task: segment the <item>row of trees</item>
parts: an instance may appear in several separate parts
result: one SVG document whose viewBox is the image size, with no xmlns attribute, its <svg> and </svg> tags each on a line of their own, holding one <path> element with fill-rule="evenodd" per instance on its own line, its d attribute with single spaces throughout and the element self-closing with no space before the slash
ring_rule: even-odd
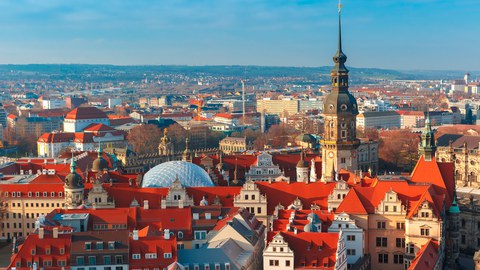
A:
<svg viewBox="0 0 480 270">
<path fill-rule="evenodd" d="M 157 153 L 159 145 L 163 136 L 163 130 L 157 126 L 152 124 L 143 124 L 145 125 L 140 125 L 133 128 L 128 135 L 128 143 L 132 146 L 134 151 L 139 154 Z M 174 147 L 175 151 L 179 151 L 185 149 L 185 140 L 188 135 L 188 131 L 178 124 L 173 124 L 167 128 L 168 130 L 168 136 Z M 221 132 L 214 131 L 207 129 L 205 148 L 217 148 L 219 145 L 219 141 L 226 136 Z"/>
<path fill-rule="evenodd" d="M 419 157 L 418 152 L 418 145 L 420 141 L 419 135 L 414 133 L 407 129 L 400 129 L 384 131 L 379 131 L 376 129 L 367 129 L 364 131 L 358 131 L 359 137 L 369 138 L 370 139 L 379 141 L 379 161 L 380 171 L 384 170 L 387 171 L 411 171 L 413 168 Z"/>
</svg>

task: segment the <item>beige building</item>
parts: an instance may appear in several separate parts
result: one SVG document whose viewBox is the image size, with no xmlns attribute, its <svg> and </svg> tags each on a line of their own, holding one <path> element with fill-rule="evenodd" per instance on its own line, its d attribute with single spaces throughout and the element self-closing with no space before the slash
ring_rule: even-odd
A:
<svg viewBox="0 0 480 270">
<path fill-rule="evenodd" d="M 257 112 L 264 113 L 272 114 L 276 114 L 282 117 L 288 116 L 289 115 L 293 115 L 298 113 L 300 109 L 300 104 L 299 100 L 295 99 L 282 99 L 274 100 L 267 98 L 262 99 L 257 99 Z"/>
<path fill-rule="evenodd" d="M 362 113 L 357 116 L 357 128 L 364 130 L 369 128 L 380 129 L 385 129 L 400 128 L 400 115 L 395 111 L 387 111 L 383 112 L 366 112 Z"/>
<path fill-rule="evenodd" d="M 232 137 L 226 137 L 219 142 L 219 147 L 225 154 L 229 155 L 244 152 L 248 150 L 252 150 L 253 149 L 253 145 L 247 143 L 247 139 L 244 137 L 240 138 Z"/>
<path fill-rule="evenodd" d="M 0 233 L 0 239 L 5 240 L 9 239 L 11 240 L 15 237 L 22 237 L 28 235 L 35 227 L 35 223 L 38 218 L 49 213 L 54 209 L 63 207 L 65 202 L 63 185 L 60 178 L 52 171 L 37 175 L 19 175 L 7 176 L 1 181 L 0 190 L 3 201 L 4 213 L 2 213 Z M 46 182 L 57 182 L 60 184 L 41 184 Z M 19 182 L 28 182 L 25 184 L 14 184 Z"/>
<path fill-rule="evenodd" d="M 421 111 L 397 111 L 400 116 L 400 128 L 402 129 L 423 127 L 425 124 L 425 113 Z"/>
<path fill-rule="evenodd" d="M 479 150 L 480 140 L 480 136 L 476 135 L 445 134 L 437 138 L 437 145 L 438 149 L 436 153 L 436 160 L 444 162 L 455 162 L 455 178 L 457 187 L 467 187 L 480 188 L 480 177 L 477 176 L 480 174 L 480 154 Z"/>
</svg>

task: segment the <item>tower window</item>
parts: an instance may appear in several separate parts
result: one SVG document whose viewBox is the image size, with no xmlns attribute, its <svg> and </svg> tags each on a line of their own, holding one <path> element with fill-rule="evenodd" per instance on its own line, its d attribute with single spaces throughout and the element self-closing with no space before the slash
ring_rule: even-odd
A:
<svg viewBox="0 0 480 270">
<path fill-rule="evenodd" d="M 341 131 L 341 136 L 342 138 L 346 138 L 346 131 L 344 130 Z"/>
</svg>

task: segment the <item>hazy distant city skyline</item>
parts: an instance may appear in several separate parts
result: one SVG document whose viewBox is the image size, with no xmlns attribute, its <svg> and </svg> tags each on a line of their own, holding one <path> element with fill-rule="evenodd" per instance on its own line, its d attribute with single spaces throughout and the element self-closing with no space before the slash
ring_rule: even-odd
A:
<svg viewBox="0 0 480 270">
<path fill-rule="evenodd" d="M 41 1 L 0 1 L 0 64 L 58 63 L 114 64 L 127 65 L 147 64 L 160 65 L 176 64 L 184 65 L 254 65 L 277 66 L 318 66 L 331 65 L 336 46 L 336 0 L 280 0 L 276 1 L 232 0 L 216 1 L 212 0 L 192 1 L 71 1 L 49 0 Z M 344 0 L 343 20 L 344 30 L 344 50 L 349 58 L 347 64 L 351 66 L 402 69 L 480 70 L 480 53 L 478 49 L 480 24 L 475 20 L 480 9 L 476 0 L 455 1 L 451 0 Z"/>
</svg>

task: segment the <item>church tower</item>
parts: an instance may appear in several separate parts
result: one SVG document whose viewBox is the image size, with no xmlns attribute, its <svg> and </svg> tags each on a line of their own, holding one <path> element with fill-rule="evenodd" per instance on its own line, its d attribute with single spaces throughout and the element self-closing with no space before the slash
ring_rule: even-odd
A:
<svg viewBox="0 0 480 270">
<path fill-rule="evenodd" d="M 334 67 L 331 72 L 331 84 L 332 90 L 330 94 L 325 98 L 323 111 L 324 117 L 324 136 L 321 141 L 322 149 L 322 182 L 334 181 L 336 172 L 343 168 L 352 171 L 357 169 L 357 149 L 361 143 L 356 137 L 356 117 L 358 114 L 358 109 L 356 100 L 348 90 L 348 74 L 349 70 L 345 67 L 347 57 L 342 50 L 341 21 L 341 5 L 339 5 L 338 24 L 338 48 L 336 53 L 333 58 L 334 63 Z"/>
<path fill-rule="evenodd" d="M 434 134 L 431 128 L 431 123 L 429 115 L 427 113 L 427 117 L 425 121 L 425 128 L 423 132 L 422 131 L 421 140 L 419 146 L 419 154 L 424 156 L 425 160 L 426 161 L 430 161 L 435 160 L 435 153 L 437 148 L 436 145 L 435 141 Z"/>
</svg>

